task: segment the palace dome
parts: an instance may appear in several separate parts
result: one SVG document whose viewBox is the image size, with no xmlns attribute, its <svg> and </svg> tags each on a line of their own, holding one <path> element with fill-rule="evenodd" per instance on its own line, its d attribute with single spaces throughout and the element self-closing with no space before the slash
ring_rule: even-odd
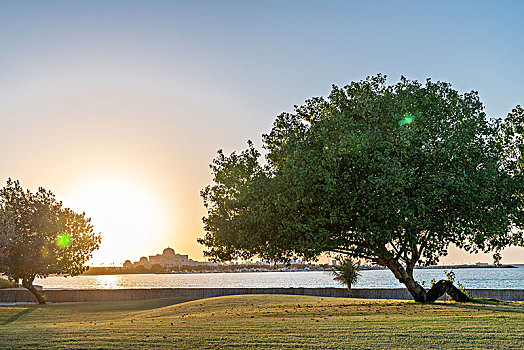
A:
<svg viewBox="0 0 524 350">
<path fill-rule="evenodd" d="M 166 248 L 165 250 L 164 248 L 162 255 L 174 255 L 175 253 L 175 251 L 171 248 Z"/>
</svg>

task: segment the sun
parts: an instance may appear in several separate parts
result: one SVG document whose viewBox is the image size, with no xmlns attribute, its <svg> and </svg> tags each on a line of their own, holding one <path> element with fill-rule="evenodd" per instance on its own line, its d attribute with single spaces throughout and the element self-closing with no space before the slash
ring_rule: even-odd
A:
<svg viewBox="0 0 524 350">
<path fill-rule="evenodd" d="M 104 263 L 106 265 L 112 262 L 117 266 L 127 259 L 132 259 L 144 255 L 154 247 L 159 246 L 159 242 L 169 241 L 169 220 L 165 204 L 155 190 L 154 186 L 126 176 L 109 176 L 105 175 L 86 179 L 79 182 L 67 197 L 69 200 L 65 204 L 75 211 L 84 213 L 91 218 L 94 230 L 102 233 L 102 243 L 100 249 L 94 252 L 91 263 L 97 265 Z"/>
</svg>

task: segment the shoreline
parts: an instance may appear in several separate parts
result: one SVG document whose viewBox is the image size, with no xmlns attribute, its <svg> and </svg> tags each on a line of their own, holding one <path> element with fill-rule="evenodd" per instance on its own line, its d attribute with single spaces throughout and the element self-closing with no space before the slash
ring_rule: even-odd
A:
<svg viewBox="0 0 524 350">
<path fill-rule="evenodd" d="M 416 266 L 415 269 L 458 269 L 491 268 L 518 268 L 518 265 L 524 265 L 524 264 L 503 264 L 499 266 L 493 265 L 489 265 L 465 264 L 461 264 L 459 265 L 436 265 L 424 267 L 425 266 Z"/>
<path fill-rule="evenodd" d="M 149 271 L 141 272 L 127 271 L 120 267 L 116 268 L 108 268 L 107 273 L 89 273 L 89 270 L 82 274 L 81 276 L 94 276 L 117 275 L 135 275 L 152 274 L 150 275 L 191 274 L 218 273 L 242 273 L 275 272 L 313 272 L 324 271 L 331 272 L 332 268 L 306 268 L 302 269 L 296 268 L 279 268 L 275 269 L 257 268 L 246 268 L 230 270 L 220 270 L 216 269 L 208 270 L 189 270 L 165 272 L 153 272 Z M 510 268 L 520 268 L 517 266 L 524 266 L 524 264 L 504 264 L 500 266 L 490 265 L 463 264 L 459 265 L 445 265 L 423 266 L 415 266 L 416 270 L 440 270 L 471 269 L 477 269 Z M 377 270 L 387 270 L 387 268 L 378 266 L 374 266 L 370 267 L 364 267 L 360 269 L 364 271 Z M 62 277 L 65 275 L 49 275 L 52 276 Z M 100 271 L 100 267 L 94 267 Z"/>
<path fill-rule="evenodd" d="M 327 287 L 321 288 L 210 288 L 162 288 L 146 289 L 142 288 L 126 289 L 44 289 L 43 293 L 47 301 L 52 303 L 69 302 L 90 302 L 148 300 L 162 298 L 190 298 L 199 299 L 235 295 L 253 295 L 257 294 L 272 295 L 301 295 L 327 297 L 359 298 L 366 299 L 380 299 L 413 300 L 406 288 L 351 288 L 353 289 Z M 488 298 L 506 301 L 524 301 L 524 289 L 467 289 L 472 298 Z M 0 289 L 0 302 L 35 302 L 35 297 L 27 290 L 22 288 Z M 445 295 L 437 300 L 448 300 Z"/>
</svg>

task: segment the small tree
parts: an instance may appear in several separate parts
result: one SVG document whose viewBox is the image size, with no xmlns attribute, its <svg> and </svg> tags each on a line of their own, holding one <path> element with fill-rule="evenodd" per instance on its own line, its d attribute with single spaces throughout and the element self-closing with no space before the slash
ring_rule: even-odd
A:
<svg viewBox="0 0 524 350">
<path fill-rule="evenodd" d="M 149 272 L 143 265 L 139 265 L 134 268 L 134 273 L 141 274 L 147 273 Z"/>
<path fill-rule="evenodd" d="M 335 275 L 334 279 L 345 285 L 350 289 L 358 280 L 360 276 L 359 272 L 361 267 L 360 261 L 351 259 L 350 257 L 340 257 L 337 260 L 337 264 L 333 268 L 333 274 Z"/>
<path fill-rule="evenodd" d="M 150 272 L 156 274 L 165 272 L 164 266 L 163 268 L 162 265 L 158 264 L 153 264 L 150 269 Z"/>
<path fill-rule="evenodd" d="M 343 254 L 387 267 L 408 290 L 416 301 L 434 301 L 445 292 L 456 300 L 469 300 L 450 281 L 440 280 L 428 291 L 413 278 L 414 266 L 435 264 L 448 253 L 448 247 L 453 244 L 469 252 L 494 252 L 495 262 L 499 262 L 501 249 L 511 245 L 524 246 L 524 137 L 524 110 L 518 105 L 505 120 L 489 119 L 476 92 L 460 94 L 447 83 L 428 80 L 423 84 L 403 78 L 399 83 L 387 86 L 385 76 L 379 75 L 341 88 L 334 86 L 328 98 L 314 98 L 295 108 L 295 113 L 283 113 L 277 117 L 270 132 L 262 137 L 267 154 L 265 162 L 259 162 L 260 154 L 249 141 L 247 150 L 227 156 L 220 150 L 212 165 L 214 184 L 201 191 L 208 214 L 204 219 L 206 235 L 198 241 L 208 247 L 206 255 L 218 260 L 247 259 L 254 256 L 276 261 L 283 261 L 295 256 L 313 260 L 324 252 Z"/>
<path fill-rule="evenodd" d="M 40 187 L 36 193 L 23 189 L 19 182 L 8 179 L 6 186 L 0 190 L 0 272 L 16 281 L 22 281 L 22 286 L 28 289 L 36 298 L 40 304 L 45 304 L 45 299 L 33 285 L 34 279 L 38 277 L 46 277 L 51 274 L 63 274 L 67 276 L 79 275 L 86 270 L 85 263 L 92 256 L 92 252 L 99 247 L 101 240 L 100 234 L 95 234 L 89 218 L 85 218 L 85 213 L 78 214 L 67 208 L 63 208 L 62 202 L 57 202 L 52 192 Z"/>
</svg>

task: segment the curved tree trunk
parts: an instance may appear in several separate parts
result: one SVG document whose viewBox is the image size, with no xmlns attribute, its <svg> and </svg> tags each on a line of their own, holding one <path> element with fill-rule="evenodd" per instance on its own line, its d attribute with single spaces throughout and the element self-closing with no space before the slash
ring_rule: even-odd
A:
<svg viewBox="0 0 524 350">
<path fill-rule="evenodd" d="M 424 289 L 413 277 L 412 268 L 408 271 L 399 263 L 395 261 L 388 261 L 387 267 L 390 269 L 400 282 L 404 284 L 416 302 L 434 302 L 443 295 L 447 293 L 450 299 L 456 301 L 461 302 L 472 301 L 469 297 L 454 286 L 452 282 L 445 280 L 441 280 L 438 282 L 429 290 Z"/>
<path fill-rule="evenodd" d="M 390 269 L 398 280 L 405 285 L 409 292 L 413 297 L 415 301 L 420 302 L 426 302 L 426 297 L 427 291 L 414 279 L 412 274 L 412 270 L 407 271 L 398 261 L 387 260 L 385 265 Z"/>
<path fill-rule="evenodd" d="M 413 297 L 415 301 L 420 302 L 434 302 L 443 295 L 447 293 L 450 299 L 454 301 L 461 302 L 466 302 L 471 300 L 467 295 L 454 286 L 452 282 L 445 280 L 441 280 L 434 284 L 430 290 L 425 290 L 413 279 L 407 281 L 403 282 L 406 286 L 408 290 Z M 421 288 L 417 288 L 413 285 L 416 285 Z"/>
<path fill-rule="evenodd" d="M 464 302 L 471 301 L 469 297 L 457 288 L 449 281 L 445 280 L 441 280 L 432 286 L 433 287 L 427 292 L 426 297 L 426 302 L 432 302 L 436 300 L 445 293 L 447 293 L 450 299 L 454 301 L 460 302 Z"/>
<path fill-rule="evenodd" d="M 416 302 L 426 302 L 427 300 L 427 291 L 417 282 L 415 280 L 412 276 L 409 276 L 406 272 L 406 277 L 399 281 L 404 284 Z"/>
<path fill-rule="evenodd" d="M 27 289 L 34 295 L 37 300 L 39 304 L 46 304 L 46 303 L 45 299 L 33 285 L 34 277 L 26 279 L 27 278 L 22 279 L 22 286 Z"/>
</svg>

